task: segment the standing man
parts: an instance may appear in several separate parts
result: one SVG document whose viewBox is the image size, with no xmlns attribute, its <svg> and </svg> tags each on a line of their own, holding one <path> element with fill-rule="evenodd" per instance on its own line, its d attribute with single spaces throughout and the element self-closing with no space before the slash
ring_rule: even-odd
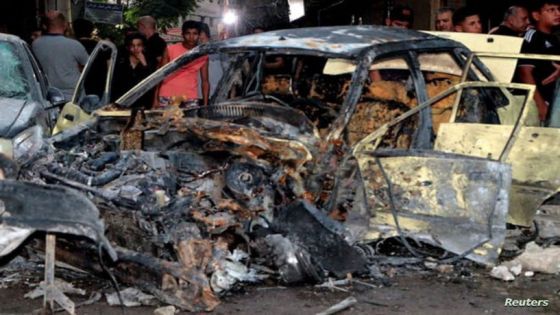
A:
<svg viewBox="0 0 560 315">
<path fill-rule="evenodd" d="M 157 94 L 158 98 L 159 106 L 163 107 L 180 103 L 196 104 L 198 100 L 198 76 L 200 73 L 202 96 L 204 105 L 208 104 L 209 91 L 208 68 L 208 56 L 204 56 L 193 61 L 182 68 L 176 71 L 162 83 Z M 183 23 L 182 28 L 183 42 L 168 46 L 162 60 L 162 66 L 193 49 L 198 45 L 200 30 L 200 23 L 190 20 Z"/>
<path fill-rule="evenodd" d="M 225 68 L 225 66 L 228 62 L 228 58 L 226 54 L 218 53 L 209 54 L 208 64 L 209 82 L 210 85 L 209 96 L 213 95 L 217 86 L 223 75 Z M 200 27 L 199 44 L 205 44 L 211 42 L 211 33 L 208 24 L 200 22 Z M 199 99 L 203 99 L 202 88 L 203 84 L 201 76 L 199 74 L 198 93 Z"/>
<path fill-rule="evenodd" d="M 387 26 L 407 29 L 411 29 L 413 21 L 413 12 L 411 8 L 407 6 L 396 5 L 388 12 L 388 16 L 385 20 L 385 25 Z"/>
<path fill-rule="evenodd" d="M 529 16 L 528 11 L 524 7 L 518 6 L 511 6 L 506 10 L 503 21 L 499 26 L 491 30 L 489 34 L 501 35 L 512 36 L 518 37 L 523 35 L 529 25 Z"/>
<path fill-rule="evenodd" d="M 32 49 L 52 85 L 60 90 L 64 95 L 66 100 L 70 100 L 80 76 L 81 70 L 88 60 L 88 54 L 83 46 L 78 41 L 63 36 L 67 29 L 67 21 L 63 14 L 58 11 L 49 11 L 47 14 L 47 33 L 36 39 L 32 44 Z"/>
<path fill-rule="evenodd" d="M 554 28 L 560 25 L 560 0 L 534 0 L 530 11 L 532 17 L 535 22 L 534 29 L 528 30 L 525 36 L 525 40 L 521 50 L 522 53 L 528 53 L 554 55 L 560 55 L 560 43 L 556 36 L 553 35 Z M 537 89 L 534 97 L 539 113 L 539 119 L 544 123 L 547 118 L 549 110 L 549 106 L 552 102 L 554 97 L 556 82 L 560 75 L 560 65 L 554 62 L 541 60 L 519 60 L 517 71 L 521 82 L 536 85 Z"/>
<path fill-rule="evenodd" d="M 477 33 L 482 33 L 482 26 L 480 16 L 478 12 L 474 9 L 470 7 L 462 7 L 457 10 L 453 15 L 453 19 L 454 29 L 456 32 Z"/>
<path fill-rule="evenodd" d="M 140 33 L 145 36 L 147 40 L 145 49 L 147 57 L 152 64 L 159 65 L 161 62 L 167 45 L 165 41 L 159 35 L 156 30 L 156 21 L 153 17 L 149 16 L 143 16 L 138 19 L 137 24 L 137 28 Z"/>
<path fill-rule="evenodd" d="M 436 21 L 435 26 L 437 31 L 444 31 L 451 32 L 454 30 L 453 23 L 453 9 L 452 9 L 448 7 L 443 7 L 439 9 L 438 10 L 436 14 Z"/>
</svg>

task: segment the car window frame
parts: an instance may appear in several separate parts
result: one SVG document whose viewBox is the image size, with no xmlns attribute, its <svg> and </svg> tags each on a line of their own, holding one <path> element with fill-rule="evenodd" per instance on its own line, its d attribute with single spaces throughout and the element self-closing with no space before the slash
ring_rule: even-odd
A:
<svg viewBox="0 0 560 315">
<path fill-rule="evenodd" d="M 508 141 L 501 154 L 499 161 L 506 158 L 513 145 L 514 141 L 522 126 L 524 126 L 523 122 L 525 118 L 529 113 L 529 109 L 530 101 L 534 95 L 535 90 L 535 86 L 526 84 L 514 83 L 487 82 L 477 81 L 466 81 L 453 86 L 419 105 L 380 127 L 356 144 L 352 150 L 354 156 L 360 152 L 369 151 L 374 151 L 378 146 L 381 139 L 387 132 L 389 128 L 411 117 L 427 108 L 431 109 L 432 105 L 460 90 L 468 88 L 486 87 L 493 88 L 508 88 L 526 90 L 528 93 L 522 106 L 521 113 L 514 126 Z"/>
<path fill-rule="evenodd" d="M 86 79 L 94 64 L 96 57 L 103 52 L 103 45 L 111 49 L 110 62 L 107 69 L 107 74 L 105 78 L 105 85 L 102 97 L 99 100 L 99 104 L 106 105 L 110 102 L 111 96 L 111 89 L 118 50 L 116 46 L 112 42 L 104 40 L 99 41 L 90 55 L 87 62 L 82 71 L 73 93 L 71 100 L 72 103 L 81 107 L 80 103 L 86 95 L 85 86 Z"/>
</svg>

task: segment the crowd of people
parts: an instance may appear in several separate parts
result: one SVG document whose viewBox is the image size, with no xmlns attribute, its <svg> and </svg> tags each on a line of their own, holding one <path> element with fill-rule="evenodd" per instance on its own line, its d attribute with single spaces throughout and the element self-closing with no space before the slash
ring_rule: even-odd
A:
<svg viewBox="0 0 560 315">
<path fill-rule="evenodd" d="M 520 53 L 551 55 L 560 55 L 560 42 L 554 32 L 560 24 L 560 0 L 533 0 L 528 8 L 518 5 L 511 6 L 505 11 L 503 20 L 500 25 L 490 30 L 488 34 L 521 37 L 525 38 Z M 536 85 L 535 101 L 539 112 L 540 121 L 546 121 L 550 114 L 549 109 L 554 100 L 557 82 L 560 77 L 560 65 L 555 62 L 531 59 L 519 60 L 515 80 L 518 82 Z M 483 29 L 480 12 L 475 7 L 462 7 L 455 10 L 448 7 L 438 9 L 435 19 L 435 27 L 437 31 L 476 33 L 482 33 Z M 413 13 L 410 7 L 403 6 L 395 6 L 386 20 L 386 25 L 392 27 L 411 28 L 413 20 Z"/>
<path fill-rule="evenodd" d="M 150 16 L 145 16 L 138 19 L 136 28 L 125 30 L 124 46 L 119 47 L 112 84 L 112 100 L 116 99 L 158 69 L 193 48 L 210 40 L 210 29 L 205 23 L 194 21 L 186 21 L 182 26 L 182 42 L 168 45 L 158 32 L 156 20 Z M 79 19 L 73 22 L 73 36 L 69 36 L 69 24 L 62 12 L 50 11 L 45 16 L 43 25 L 44 29 L 33 33 L 31 48 L 53 86 L 61 90 L 67 100 L 71 100 L 81 72 L 97 43 L 93 38 L 94 25 L 87 20 Z M 137 102 L 138 106 L 147 107 L 161 107 L 173 104 L 208 104 L 210 92 L 210 82 L 208 73 L 209 61 L 208 57 L 202 57 L 164 80 L 155 90 L 148 93 Z M 100 63 L 91 68 L 92 73 L 88 75 L 90 83 L 86 82 L 88 93 L 102 95 L 104 88 L 106 64 L 102 58 L 94 61 Z M 214 69 L 215 77 L 221 78 L 219 70 Z M 213 83 L 217 84 L 216 78 L 214 78 Z"/>
<path fill-rule="evenodd" d="M 186 21 L 182 26 L 182 42 L 169 45 L 158 35 L 156 20 L 149 16 L 139 18 L 134 29 L 127 29 L 124 47 L 119 49 L 119 56 L 114 76 L 113 99 L 121 95 L 159 68 L 200 44 L 210 41 L 211 36 L 209 27 L 204 22 Z M 44 34 L 33 34 L 32 49 L 47 75 L 52 85 L 59 88 L 69 100 L 83 68 L 96 43 L 92 38 L 93 24 L 85 20 L 78 20 L 73 22 L 75 39 L 67 36 L 69 24 L 62 13 L 55 11 L 47 12 Z M 560 0 L 534 0 L 530 7 L 512 6 L 505 11 L 502 23 L 489 31 L 489 34 L 524 37 L 521 53 L 530 53 L 560 55 L 560 42 L 553 32 L 560 23 Z M 219 56 L 202 57 L 187 67 L 167 78 L 151 93 L 139 101 L 143 106 L 161 107 L 173 104 L 208 104 L 209 98 L 222 74 Z M 549 105 L 553 100 L 556 82 L 560 75 L 560 65 L 551 62 L 535 60 L 520 60 L 516 77 L 519 82 L 537 85 L 535 98 L 541 120 L 547 119 Z M 435 29 L 439 31 L 477 33 L 482 33 L 483 27 L 480 14 L 475 8 L 465 7 L 454 9 L 446 7 L 438 10 L 435 17 Z M 411 29 L 413 24 L 413 11 L 410 7 L 396 5 L 389 11 L 384 22 L 386 26 Z M 281 65 L 282 58 L 266 60 L 266 65 L 272 69 L 274 65 Z M 254 33 L 262 32 L 264 28 L 256 27 Z M 97 90 L 104 88 L 100 85 Z"/>
</svg>

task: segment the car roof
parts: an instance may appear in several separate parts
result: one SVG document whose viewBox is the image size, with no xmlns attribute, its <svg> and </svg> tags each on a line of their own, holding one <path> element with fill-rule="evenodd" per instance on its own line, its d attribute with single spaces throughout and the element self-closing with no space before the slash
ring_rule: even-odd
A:
<svg viewBox="0 0 560 315">
<path fill-rule="evenodd" d="M 280 30 L 232 38 L 216 43 L 223 50 L 246 49 L 244 50 L 293 49 L 316 51 L 328 54 L 337 54 L 351 57 L 356 56 L 366 50 L 379 49 L 383 46 L 403 44 L 404 50 L 413 48 L 415 44 L 422 43 L 421 47 L 464 47 L 459 43 L 428 34 L 410 30 L 382 26 L 363 25 L 359 26 L 345 26 L 323 27 L 300 28 Z"/>
<path fill-rule="evenodd" d="M 24 41 L 17 36 L 9 34 L 1 33 L 0 34 L 0 41 L 6 41 L 18 43 L 25 43 Z"/>
</svg>

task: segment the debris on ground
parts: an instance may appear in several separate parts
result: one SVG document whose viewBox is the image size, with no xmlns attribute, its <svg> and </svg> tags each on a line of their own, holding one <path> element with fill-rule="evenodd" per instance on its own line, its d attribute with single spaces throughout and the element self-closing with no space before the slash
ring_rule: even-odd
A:
<svg viewBox="0 0 560 315">
<path fill-rule="evenodd" d="M 174 315 L 176 311 L 176 308 L 173 306 L 164 306 L 166 307 L 161 307 L 154 310 L 154 315 Z"/>
<path fill-rule="evenodd" d="M 515 278 L 514 274 L 510 271 L 508 267 L 503 265 L 501 266 L 497 266 L 492 268 L 490 275 L 495 278 L 498 279 L 505 281 L 511 281 L 515 280 Z"/>
<path fill-rule="evenodd" d="M 135 288 L 127 288 L 122 291 L 106 294 L 106 299 L 108 304 L 114 306 L 122 305 L 126 307 L 147 306 L 154 306 L 158 304 L 156 298 L 152 295 L 147 294 Z M 123 304 L 121 304 L 120 297 L 122 300 Z"/>
<path fill-rule="evenodd" d="M 193 312 L 212 311 L 219 304 L 221 296 L 235 290 L 245 283 L 277 282 L 283 284 L 322 283 L 334 290 L 348 292 L 347 285 L 360 285 L 359 281 L 348 280 L 348 275 L 369 278 L 385 284 L 404 267 L 419 271 L 430 269 L 449 277 L 459 270 L 456 265 L 465 258 L 487 265 L 495 264 L 506 235 L 507 192 L 511 168 L 499 163 L 485 160 L 467 160 L 451 155 L 418 151 L 411 152 L 383 151 L 377 155 L 365 154 L 360 163 L 372 162 L 360 170 L 368 174 L 365 179 L 357 175 L 359 165 L 341 159 L 343 147 L 324 155 L 325 162 L 309 163 L 314 154 L 320 154 L 319 140 L 308 134 L 303 141 L 287 145 L 243 125 L 182 116 L 172 118 L 182 132 L 191 132 L 188 140 L 170 141 L 168 132 L 152 135 L 154 150 L 114 151 L 114 139 L 94 130 L 88 130 L 78 138 L 62 140 L 43 157 L 22 171 L 22 177 L 37 182 L 33 187 L 64 186 L 80 191 L 94 203 L 100 215 L 88 217 L 98 231 L 105 226 L 106 240 L 95 233 L 91 238 L 114 252 L 118 261 L 107 261 L 107 270 L 120 283 L 130 287 L 121 293 L 125 306 L 165 304 Z M 98 266 L 104 263 L 97 247 L 79 240 L 58 240 L 64 244 L 57 252 L 58 261 L 95 274 L 107 273 Z M 328 178 L 322 168 L 342 166 L 337 178 Z M 48 199 L 45 195 L 44 199 L 70 207 L 69 198 Z M 398 172 L 412 173 L 422 169 L 421 175 L 398 179 Z M 118 294 L 107 294 L 109 304 L 120 305 Z M 243 119 L 259 121 L 261 126 L 265 123 L 262 117 L 243 116 Z M 510 281 L 510 271 L 507 267 L 499 276 Z M 161 126 L 162 122 L 153 117 L 146 123 Z M 216 106 L 213 110 L 225 112 L 229 107 Z M 301 125 L 296 133 L 305 133 L 307 126 Z M 445 177 L 450 168 L 454 176 Z M 60 212 L 52 211 L 53 216 L 62 216 Z"/>
<path fill-rule="evenodd" d="M 316 314 L 319 315 L 328 315 L 335 314 L 351 307 L 357 303 L 358 302 L 356 298 L 354 297 L 349 297 L 336 304 L 324 311 Z"/>
<path fill-rule="evenodd" d="M 537 213 L 534 218 L 535 222 L 539 228 L 539 236 L 544 239 L 548 239 L 553 238 L 560 236 L 560 206 L 556 205 L 546 205 L 541 207 Z"/>
<path fill-rule="evenodd" d="M 560 246 L 552 246 L 545 248 L 542 247 L 533 242 L 531 242 L 526 245 L 524 252 L 513 260 L 512 263 L 521 265 L 524 271 L 529 271 L 553 274 L 560 274 Z"/>
<path fill-rule="evenodd" d="M 82 289 L 76 288 L 70 283 L 58 278 L 54 278 L 54 285 L 63 293 L 71 294 L 76 295 L 82 295 L 82 296 L 86 295 L 86 291 Z M 24 295 L 25 298 L 34 299 L 44 296 L 45 292 L 45 284 L 46 283 L 42 282 L 31 291 Z"/>
</svg>

